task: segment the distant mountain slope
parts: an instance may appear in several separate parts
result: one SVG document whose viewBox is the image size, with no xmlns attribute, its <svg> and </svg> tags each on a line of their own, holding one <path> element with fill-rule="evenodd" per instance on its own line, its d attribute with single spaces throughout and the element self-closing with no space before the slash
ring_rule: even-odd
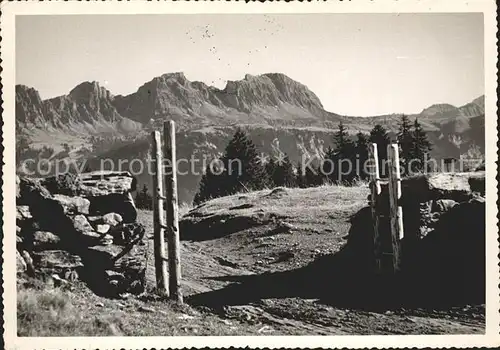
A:
<svg viewBox="0 0 500 350">
<path fill-rule="evenodd" d="M 292 161 L 297 162 L 303 155 L 310 156 L 321 155 L 332 142 L 332 137 L 341 119 L 352 135 L 360 131 L 367 133 L 377 123 L 384 125 L 393 135 L 397 130 L 401 114 L 396 114 L 368 117 L 356 117 L 342 116 L 326 111 L 318 97 L 304 85 L 282 74 L 272 73 L 257 76 L 247 75 L 240 81 L 229 81 L 223 90 L 196 81 L 191 82 L 181 73 L 170 73 L 155 78 L 139 87 L 137 91 L 126 96 L 116 96 L 96 82 L 85 82 L 77 86 L 66 95 L 43 100 L 35 89 L 21 85 L 16 85 L 16 117 L 17 163 L 28 157 L 48 157 L 52 159 L 67 159 L 80 160 L 89 158 L 146 159 L 149 146 L 149 135 L 152 130 L 160 128 L 164 120 L 173 119 L 177 124 L 179 157 L 188 157 L 195 153 L 213 156 L 221 153 L 237 126 L 244 127 L 261 151 L 268 153 L 278 148 L 287 153 Z M 418 117 L 434 146 L 432 155 L 436 157 L 458 157 L 475 144 L 484 152 L 484 95 L 463 106 L 457 107 L 446 103 L 436 104 L 423 109 L 421 113 L 408 116 L 412 120 Z M 181 180 L 185 186 L 183 198 L 189 200 L 196 189 L 199 176 Z M 143 181 L 150 181 L 146 175 Z"/>
<path fill-rule="evenodd" d="M 314 124 L 319 125 L 326 121 L 339 121 L 338 116 L 325 111 L 318 97 L 305 86 L 293 80 L 282 74 L 266 74 L 257 76 L 246 75 L 244 79 L 239 81 L 229 81 L 223 91 L 214 87 L 208 86 L 201 82 L 190 82 L 181 72 L 162 75 L 143 85 L 136 92 L 126 96 L 117 96 L 113 102 L 120 114 L 126 117 L 144 124 L 149 122 L 151 118 L 171 118 L 186 126 L 197 126 L 215 124 L 221 125 L 231 123 L 276 123 L 285 124 L 289 123 Z"/>
<path fill-rule="evenodd" d="M 16 85 L 16 130 L 20 135 L 32 133 L 37 130 L 66 132 L 72 134 L 98 134 L 103 132 L 120 133 L 134 132 L 141 128 L 141 125 L 120 115 L 112 103 L 113 97 L 110 92 L 95 82 L 85 82 L 77 86 L 66 95 L 61 96 L 42 101 L 38 93 L 35 89 L 20 85 Z"/>
<path fill-rule="evenodd" d="M 42 101 L 38 93 L 35 89 L 21 85 L 16 85 L 16 126 L 20 135 L 38 130 L 51 131 L 80 132 L 93 135 L 108 132 L 118 135 L 136 132 L 142 128 L 151 127 L 166 119 L 175 119 L 179 127 L 190 129 L 213 125 L 256 124 L 260 125 L 335 128 L 341 119 L 354 130 L 364 130 L 377 122 L 391 126 L 400 114 L 364 118 L 343 116 L 325 111 L 318 97 L 304 85 L 282 74 L 272 73 L 256 76 L 246 75 L 244 79 L 237 81 L 229 81 L 223 90 L 202 83 L 188 81 L 183 73 L 169 73 L 158 77 L 144 84 L 135 92 L 126 96 L 114 96 L 106 89 L 95 82 L 85 82 L 77 86 L 66 95 Z M 436 104 L 424 109 L 420 114 L 410 116 L 419 117 L 427 130 L 437 130 L 441 124 L 449 122 L 459 117 L 470 118 L 484 114 L 484 95 L 463 106 L 457 107 L 447 104 Z"/>
</svg>

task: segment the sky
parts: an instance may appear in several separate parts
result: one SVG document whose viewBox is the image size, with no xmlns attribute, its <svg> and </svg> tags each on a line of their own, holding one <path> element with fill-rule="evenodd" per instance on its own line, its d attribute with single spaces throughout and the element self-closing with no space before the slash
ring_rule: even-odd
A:
<svg viewBox="0 0 500 350">
<path fill-rule="evenodd" d="M 16 16 L 16 83 L 34 87 L 44 99 L 66 94 L 74 87 L 84 81 L 97 81 L 115 95 L 133 93 L 146 82 L 165 73 L 183 72 L 190 81 L 200 81 L 224 89 L 227 80 L 241 80 L 247 74 L 256 75 L 273 72 L 283 73 L 305 85 L 319 97 L 326 110 L 344 115 L 367 116 L 395 113 L 417 113 L 434 103 L 448 103 L 458 106 L 463 105 L 484 93 L 484 50 L 483 17 L 481 13 L 453 13 L 429 14 L 375 14 L 191 15 L 90 15 Z"/>
</svg>

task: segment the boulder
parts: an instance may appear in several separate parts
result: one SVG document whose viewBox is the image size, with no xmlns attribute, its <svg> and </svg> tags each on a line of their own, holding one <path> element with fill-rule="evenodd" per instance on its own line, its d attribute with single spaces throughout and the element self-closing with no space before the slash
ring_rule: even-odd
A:
<svg viewBox="0 0 500 350">
<path fill-rule="evenodd" d="M 99 242 L 100 244 L 105 246 L 113 244 L 113 236 L 109 235 L 110 234 L 106 234 L 102 237 L 101 237 Z"/>
<path fill-rule="evenodd" d="M 48 249 L 55 249 L 60 242 L 60 237 L 51 232 L 47 231 L 36 231 L 33 233 L 32 244 L 32 250 L 38 251 Z"/>
<path fill-rule="evenodd" d="M 98 224 L 96 230 L 98 233 L 105 234 L 109 231 L 111 226 L 108 224 Z"/>
<path fill-rule="evenodd" d="M 116 213 L 108 213 L 102 216 L 102 222 L 111 226 L 115 226 L 119 224 L 123 221 L 123 219 L 121 215 Z"/>
<path fill-rule="evenodd" d="M 85 198 L 77 196 L 72 197 L 60 194 L 54 194 L 54 199 L 60 203 L 64 210 L 64 214 L 89 214 L 90 201 Z"/>
<path fill-rule="evenodd" d="M 104 223 L 103 218 L 103 216 L 99 215 L 95 216 L 89 215 L 88 217 L 87 215 L 87 219 L 95 228 L 97 224 L 102 224 Z"/>
<path fill-rule="evenodd" d="M 432 205 L 432 212 L 435 212 L 442 213 L 447 211 L 459 203 L 451 199 L 440 199 L 435 201 L 434 201 Z"/>
<path fill-rule="evenodd" d="M 23 259 L 26 264 L 26 271 L 28 275 L 33 276 L 34 276 L 35 272 L 33 260 L 31 256 L 26 250 L 22 250 L 21 253 L 21 255 Z"/>
<path fill-rule="evenodd" d="M 86 197 L 97 197 L 106 196 L 114 194 L 127 194 L 136 190 L 137 180 L 129 172 L 103 171 L 97 171 L 79 174 L 79 178 L 81 183 L 81 193 Z"/>
<path fill-rule="evenodd" d="M 114 265 L 114 261 L 124 252 L 124 248 L 120 246 L 114 245 L 109 245 L 105 246 L 101 245 L 95 245 L 97 246 L 89 247 L 86 251 L 83 256 L 86 267 L 89 267 L 90 270 L 100 270 L 102 271 L 112 269 Z"/>
<path fill-rule="evenodd" d="M 430 200 L 447 199 L 452 199 L 458 202 L 467 201 L 472 198 L 474 192 L 484 192 L 485 171 L 481 172 L 455 173 L 445 173 L 425 174 L 413 176 L 405 178 L 401 181 L 402 192 L 401 203 L 405 205 L 413 203 L 422 203 Z M 386 183 L 382 183 L 381 203 L 388 203 L 388 187 Z"/>
<path fill-rule="evenodd" d="M 92 240 L 95 241 L 96 239 L 100 239 L 102 236 L 103 235 L 99 233 L 94 231 L 84 231 L 86 232 L 81 232 L 81 236 Z"/>
<path fill-rule="evenodd" d="M 125 247 L 112 244 L 111 245 L 90 247 L 83 257 L 85 267 L 84 271 L 87 276 L 87 280 L 94 290 L 99 289 L 99 293 L 116 295 L 120 293 L 130 293 L 139 294 L 143 292 L 145 284 L 146 254 L 145 246 L 131 246 Z"/>
<path fill-rule="evenodd" d="M 137 209 L 133 200 L 131 193 L 120 193 L 116 194 L 112 194 L 92 197 L 88 197 L 90 201 L 90 215 L 104 215 L 108 213 L 113 212 L 119 214 L 122 218 L 124 223 L 128 223 L 135 222 L 137 215 Z"/>
<path fill-rule="evenodd" d="M 21 253 L 16 249 L 16 272 L 19 273 L 24 273 L 27 269 L 27 265 L 22 256 L 21 257 Z"/>
<path fill-rule="evenodd" d="M 33 218 L 30 211 L 29 206 L 25 205 L 18 205 L 17 204 L 16 209 L 17 214 L 16 219 L 18 222 Z"/>
<path fill-rule="evenodd" d="M 39 183 L 41 181 L 24 178 L 19 178 L 18 190 L 19 194 L 17 197 L 17 205 L 30 205 L 38 202 L 43 199 L 51 198 L 50 192 L 44 187 Z"/>
<path fill-rule="evenodd" d="M 17 201 L 17 205 L 28 205 L 34 222 L 42 230 L 54 232 L 67 232 L 73 230 L 73 225 L 71 221 L 66 215 L 63 207 L 60 202 L 54 199 L 49 191 L 40 184 L 40 180 L 33 180 L 24 178 L 20 178 L 20 196 Z"/>
<path fill-rule="evenodd" d="M 20 178 L 17 174 L 16 176 L 16 201 L 19 200 L 20 196 Z"/>
<path fill-rule="evenodd" d="M 16 243 L 17 245 L 21 245 L 22 244 L 24 240 L 22 236 L 22 229 L 18 226 L 16 226 Z"/>
<path fill-rule="evenodd" d="M 116 227 L 109 231 L 112 236 L 113 234 L 115 244 L 128 245 L 138 243 L 144 238 L 145 232 L 145 228 L 142 224 L 138 223 L 128 223 L 130 224 L 125 224 Z"/>
<path fill-rule="evenodd" d="M 69 173 L 65 173 L 54 176 L 46 177 L 39 182 L 53 194 L 60 194 L 70 196 L 75 196 L 80 194 L 81 190 L 81 182 L 79 176 L 76 174 Z"/>
<path fill-rule="evenodd" d="M 86 217 L 85 216 L 80 214 L 73 217 L 73 224 L 76 231 L 82 233 L 89 231 L 94 231 L 94 229 L 88 221 Z"/>
<path fill-rule="evenodd" d="M 33 252 L 33 261 L 35 266 L 40 270 L 45 270 L 64 271 L 68 269 L 75 269 L 83 266 L 81 258 L 66 251 L 62 250 L 46 250 L 39 252 Z"/>
</svg>

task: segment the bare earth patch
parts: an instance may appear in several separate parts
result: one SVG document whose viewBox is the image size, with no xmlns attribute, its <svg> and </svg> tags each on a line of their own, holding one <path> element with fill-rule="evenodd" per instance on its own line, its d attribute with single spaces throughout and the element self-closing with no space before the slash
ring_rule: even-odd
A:
<svg viewBox="0 0 500 350">
<path fill-rule="evenodd" d="M 443 310 L 424 308 L 403 308 L 372 310 L 337 305 L 320 298 L 322 283 L 336 284 L 329 273 L 330 259 L 344 247 L 350 226 L 350 217 L 365 205 L 369 191 L 366 186 L 350 187 L 323 186 L 309 189 L 277 189 L 241 194 L 212 200 L 186 212 L 181 219 L 181 242 L 182 286 L 186 305 L 181 307 L 154 296 L 155 279 L 153 249 L 153 216 L 151 211 L 139 211 L 138 220 L 145 225 L 147 242 L 147 293 L 141 296 L 112 299 L 97 296 L 80 283 L 45 290 L 18 286 L 18 331 L 20 336 L 63 335 L 125 335 L 132 336 L 203 335 L 318 335 L 353 334 L 464 334 L 485 332 L 484 305 L 466 305 Z M 320 274 L 307 275 L 312 271 L 324 271 Z"/>
</svg>

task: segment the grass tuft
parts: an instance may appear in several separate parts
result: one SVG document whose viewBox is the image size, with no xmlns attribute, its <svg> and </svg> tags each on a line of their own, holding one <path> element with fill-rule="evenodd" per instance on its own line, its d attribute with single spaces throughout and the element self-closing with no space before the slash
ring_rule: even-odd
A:
<svg viewBox="0 0 500 350">
<path fill-rule="evenodd" d="M 78 312 L 73 305 L 71 300 L 74 295 L 70 292 L 57 288 L 43 291 L 35 289 L 25 289 L 19 290 L 17 294 L 18 330 L 18 336 L 65 336 L 69 335 L 74 336 L 109 335 L 121 335 L 119 327 L 119 320 L 114 318 L 103 315 L 93 316 L 86 318 L 82 317 L 82 313 Z"/>
</svg>

